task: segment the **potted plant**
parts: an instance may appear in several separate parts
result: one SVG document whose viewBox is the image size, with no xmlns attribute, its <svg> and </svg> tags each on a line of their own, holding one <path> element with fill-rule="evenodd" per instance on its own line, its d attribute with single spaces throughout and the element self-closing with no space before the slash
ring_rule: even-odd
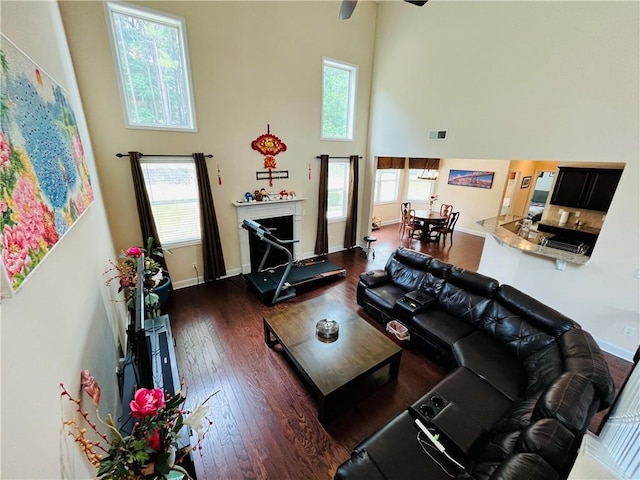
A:
<svg viewBox="0 0 640 480">
<path fill-rule="evenodd" d="M 64 420 L 64 431 L 75 440 L 88 460 L 97 470 L 97 477 L 101 479 L 116 480 L 162 480 L 167 478 L 171 471 L 177 471 L 187 479 L 191 478 L 186 470 L 180 466 L 181 461 L 192 451 L 199 450 L 205 435 L 213 423 L 207 418 L 208 408 L 205 404 L 216 392 L 208 397 L 205 401 L 191 409 L 185 407 L 186 397 L 181 390 L 172 396 L 158 388 L 151 389 L 141 388 L 136 391 L 130 403 L 130 410 L 135 422 L 130 433 L 126 434 L 120 431 L 114 417 L 110 414 L 103 420 L 98 411 L 101 393 L 99 384 L 87 369 L 81 372 L 81 383 L 84 391 L 91 399 L 96 410 L 96 418 L 107 429 L 108 434 L 101 431 L 98 424 L 91 420 L 88 411 L 84 408 L 81 399 L 77 399 L 68 392 L 64 385 L 60 383 L 61 395 L 76 405 L 78 420 Z M 179 449 L 178 437 L 184 425 L 193 430 L 199 435 L 195 446 Z"/>
<path fill-rule="evenodd" d="M 168 272 L 163 268 L 158 259 L 164 257 L 164 252 L 171 253 L 170 250 L 155 246 L 155 241 L 154 237 L 148 237 L 146 247 L 133 246 L 124 251 L 122 251 L 117 262 L 112 262 L 112 267 L 109 271 L 115 274 L 106 281 L 107 286 L 117 279 L 119 283 L 119 292 L 124 291 L 128 302 L 133 296 L 137 283 L 137 266 L 139 257 L 144 254 L 144 272 L 143 287 L 146 293 L 147 310 L 154 311 L 162 308 L 166 305 L 171 287 L 171 280 Z"/>
</svg>

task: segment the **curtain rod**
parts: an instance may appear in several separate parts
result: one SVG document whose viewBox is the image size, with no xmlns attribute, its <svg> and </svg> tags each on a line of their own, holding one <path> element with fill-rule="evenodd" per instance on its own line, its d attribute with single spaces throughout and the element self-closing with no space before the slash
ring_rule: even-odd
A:
<svg viewBox="0 0 640 480">
<path fill-rule="evenodd" d="M 185 155 L 171 154 L 164 154 L 160 155 L 150 154 L 141 154 L 141 156 L 165 157 L 190 157 L 193 155 L 189 154 Z M 117 153 L 114 155 L 119 158 L 126 157 L 130 156 L 128 155 L 130 154 Z M 207 158 L 213 158 L 213 154 L 206 154 L 208 155 L 203 155 Z"/>
<path fill-rule="evenodd" d="M 329 156 L 329 158 L 334 159 L 348 159 L 351 157 L 347 156 Z M 319 155 L 315 158 L 319 159 L 322 157 Z M 358 156 L 359 160 L 360 159 L 364 158 L 362 156 Z"/>
</svg>

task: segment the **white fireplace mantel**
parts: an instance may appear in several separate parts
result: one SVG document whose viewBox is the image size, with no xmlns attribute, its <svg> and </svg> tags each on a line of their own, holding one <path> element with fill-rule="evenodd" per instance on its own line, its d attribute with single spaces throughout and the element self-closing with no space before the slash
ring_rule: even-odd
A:
<svg viewBox="0 0 640 480">
<path fill-rule="evenodd" d="M 257 220 L 267 218 L 274 218 L 286 216 L 293 216 L 293 229 L 294 239 L 300 239 L 302 232 L 302 203 L 306 198 L 293 198 L 295 199 L 255 202 L 232 202 L 236 209 L 238 222 L 240 250 L 241 254 L 241 268 L 243 274 L 251 272 L 249 237 L 249 232 L 241 227 L 244 220 Z M 300 255 L 300 242 L 293 243 L 294 252 L 293 253 L 294 259 L 298 259 Z"/>
</svg>

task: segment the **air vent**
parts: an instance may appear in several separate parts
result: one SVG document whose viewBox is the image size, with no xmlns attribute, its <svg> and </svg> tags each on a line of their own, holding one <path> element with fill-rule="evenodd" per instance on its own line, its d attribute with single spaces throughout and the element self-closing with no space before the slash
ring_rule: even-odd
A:
<svg viewBox="0 0 640 480">
<path fill-rule="evenodd" d="M 448 134 L 447 130 L 434 130 L 429 132 L 429 140 L 446 140 Z"/>
</svg>

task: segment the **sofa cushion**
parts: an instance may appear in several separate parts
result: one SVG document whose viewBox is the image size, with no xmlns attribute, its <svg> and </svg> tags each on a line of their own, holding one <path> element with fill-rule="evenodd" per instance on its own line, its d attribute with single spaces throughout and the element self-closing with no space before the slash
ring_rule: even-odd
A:
<svg viewBox="0 0 640 480">
<path fill-rule="evenodd" d="M 555 480 L 560 478 L 558 472 L 541 457 L 539 455 L 531 453 L 520 453 L 512 456 L 502 462 L 492 475 L 492 480 Z"/>
<path fill-rule="evenodd" d="M 392 283 L 406 291 L 410 291 L 418 289 L 418 288 L 422 282 L 425 272 L 422 270 L 417 269 L 401 262 L 396 258 L 392 258 L 387 264 L 386 271 Z"/>
<path fill-rule="evenodd" d="M 423 449 L 417 438 L 418 429 L 409 413 L 404 411 L 358 445 L 354 450 L 358 456 L 365 456 L 371 460 L 380 472 L 384 472 L 383 479 L 391 478 L 399 480 L 412 480 L 420 478 L 439 480 L 451 479 L 441 468 Z M 370 478 L 368 477 L 344 476 L 340 478 Z M 452 473 L 455 473 L 455 469 L 451 468 Z M 377 478 L 375 472 L 372 477 Z"/>
<path fill-rule="evenodd" d="M 524 317 L 541 329 L 551 335 L 555 337 L 571 329 L 579 327 L 577 323 L 555 310 L 509 285 L 501 285 L 495 297 L 498 301 L 508 309 L 519 315 Z"/>
<path fill-rule="evenodd" d="M 394 255 L 397 260 L 414 268 L 425 271 L 433 259 L 430 255 L 411 249 L 399 247 L 394 254 Z"/>
<path fill-rule="evenodd" d="M 447 277 L 447 282 L 451 283 L 465 290 L 488 298 L 492 298 L 499 288 L 499 282 L 495 279 L 472 271 L 466 270 L 456 266 L 452 266 Z"/>
<path fill-rule="evenodd" d="M 433 310 L 423 313 L 417 314 L 409 321 L 408 326 L 415 329 L 422 336 L 433 340 L 443 347 L 450 349 L 454 342 L 467 335 L 472 332 L 473 328 L 471 325 L 442 310 Z"/>
<path fill-rule="evenodd" d="M 502 432 L 495 433 L 486 439 L 473 453 L 474 462 L 485 463 L 499 463 L 514 453 L 519 438 L 521 434 L 521 430 L 514 430 L 516 431 Z"/>
<path fill-rule="evenodd" d="M 438 276 L 431 272 L 426 272 L 422 282 L 419 289 L 429 295 L 435 298 L 438 298 L 446 281 L 445 279 Z"/>
<path fill-rule="evenodd" d="M 554 341 L 554 337 L 540 329 L 530 322 L 530 318 L 521 316 L 520 314 L 506 308 L 497 301 L 493 301 L 488 307 L 483 318 L 478 324 L 478 328 L 492 336 L 494 340 L 508 349 L 522 362 L 531 354 L 538 351 Z"/>
<path fill-rule="evenodd" d="M 532 420 L 533 412 L 542 393 L 542 390 L 523 397 L 514 402 L 508 411 L 495 425 L 491 434 L 496 434 L 514 432 L 518 432 L 530 425 Z"/>
<path fill-rule="evenodd" d="M 377 287 L 365 289 L 362 293 L 365 301 L 376 306 L 376 308 L 385 312 L 390 316 L 397 300 L 403 296 L 405 292 L 404 289 L 392 283 L 388 283 Z"/>
<path fill-rule="evenodd" d="M 452 284 L 447 281 L 442 288 L 439 297 L 439 302 L 442 309 L 448 312 L 452 315 L 474 326 L 477 325 L 491 302 L 491 299 L 478 294 L 472 293 Z"/>
<path fill-rule="evenodd" d="M 545 390 L 547 386 L 551 383 L 564 372 L 564 362 L 557 342 L 553 342 L 545 347 L 526 358 L 523 364 L 527 374 L 527 393 Z"/>
<path fill-rule="evenodd" d="M 513 401 L 523 394 L 526 384 L 526 374 L 520 362 L 505 348 L 488 335 L 479 331 L 475 331 L 453 343 L 452 350 L 458 364 L 470 370 L 490 384 L 508 398 Z"/>
<path fill-rule="evenodd" d="M 359 478 L 371 480 L 386 480 L 387 477 L 380 471 L 370 457 L 366 450 L 360 450 L 352 452 L 351 457 L 348 461 L 339 466 L 334 476 L 334 480 L 346 480 Z"/>
<path fill-rule="evenodd" d="M 594 399 L 594 390 L 593 385 L 589 379 L 573 372 L 565 372 L 553 383 L 547 388 L 536 404 L 532 418 L 535 421 L 545 418 L 554 418 L 571 431 L 575 433 L 583 433 L 587 427 L 587 421 L 593 413 L 592 406 Z"/>
<path fill-rule="evenodd" d="M 613 400 L 615 392 L 614 387 L 606 361 L 600 349 L 591 335 L 586 331 L 582 329 L 572 329 L 559 338 L 559 343 L 564 357 L 565 369 L 576 372 L 585 377 L 589 378 L 593 384 L 601 401 L 601 407 L 605 408 L 609 406 Z"/>
<path fill-rule="evenodd" d="M 535 453 L 539 455 L 557 470 L 562 471 L 575 454 L 577 445 L 577 437 L 555 419 L 545 418 L 534 423 L 525 429 L 519 437 L 516 447 L 516 451 L 524 453 Z"/>
</svg>

